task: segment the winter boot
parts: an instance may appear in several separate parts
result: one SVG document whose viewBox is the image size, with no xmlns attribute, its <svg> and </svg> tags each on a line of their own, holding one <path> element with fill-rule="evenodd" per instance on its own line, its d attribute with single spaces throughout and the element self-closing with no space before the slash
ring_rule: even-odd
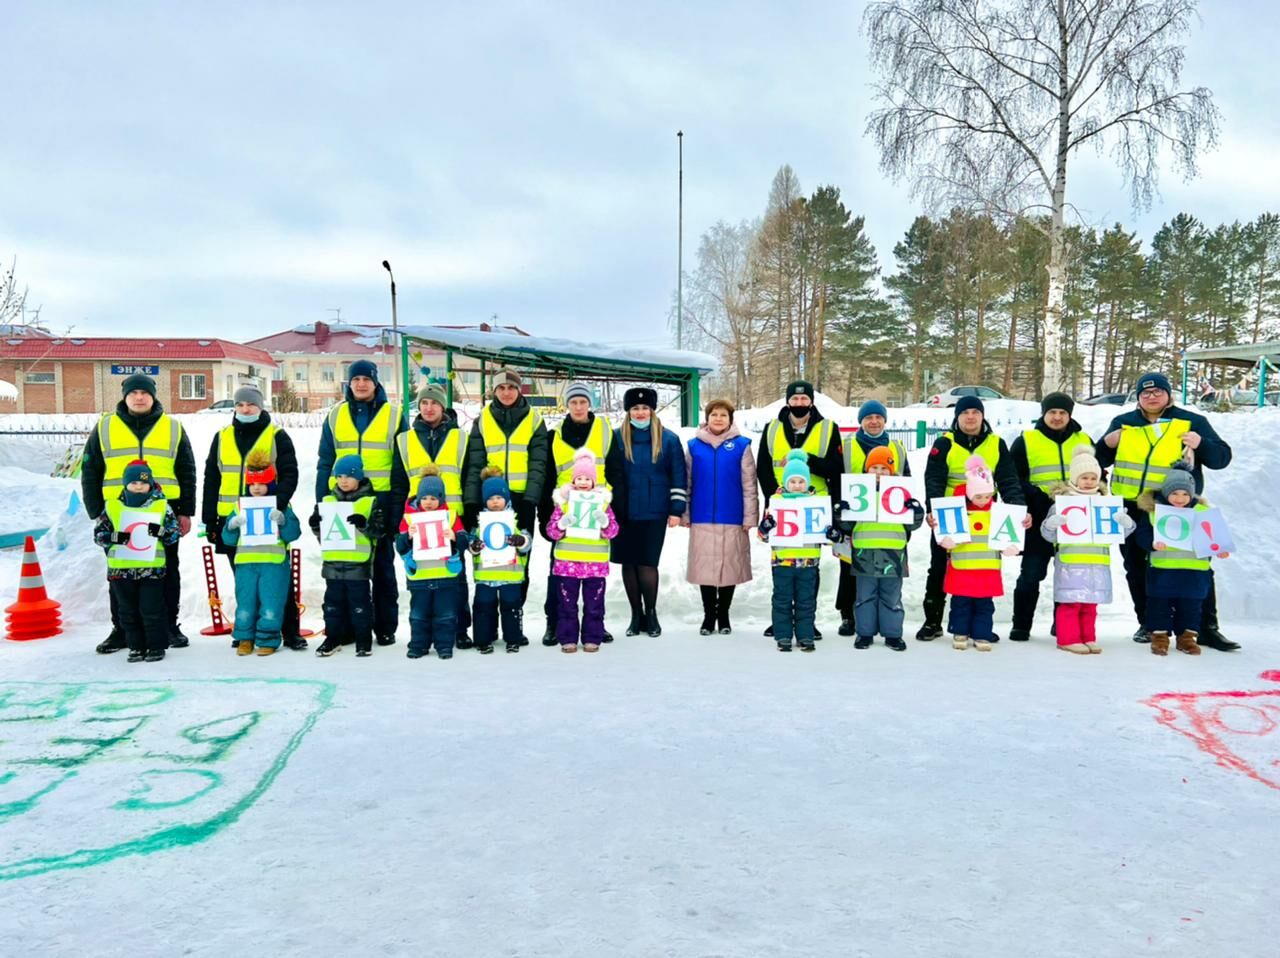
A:
<svg viewBox="0 0 1280 958">
<path fill-rule="evenodd" d="M 484 645 L 478 645 L 475 647 L 478 652 L 483 655 L 493 654 L 494 648 L 492 644 L 486 644 Z"/>
<path fill-rule="evenodd" d="M 472 639 L 465 631 L 456 636 L 455 641 L 455 648 L 465 650 L 470 649 L 474 647 L 474 643 Z"/>
<path fill-rule="evenodd" d="M 602 643 L 610 643 L 614 641 L 613 635 L 606 629 L 602 631 L 601 640 Z"/>
<path fill-rule="evenodd" d="M 169 648 L 173 649 L 186 648 L 189 646 L 189 640 L 176 623 L 169 628 Z"/>
<path fill-rule="evenodd" d="M 253 653 L 254 649 L 254 644 L 253 640 L 241 640 L 237 643 L 236 652 L 237 656 L 247 656 Z"/>
<path fill-rule="evenodd" d="M 1082 655 L 1086 655 L 1090 654 L 1090 650 L 1086 644 L 1077 642 L 1069 644 L 1059 644 L 1058 649 L 1065 652 Z"/>
<path fill-rule="evenodd" d="M 642 614 L 639 609 L 632 608 L 632 614 L 630 622 L 625 632 L 625 636 L 638 636 L 643 629 L 644 624 Z"/>
<path fill-rule="evenodd" d="M 649 609 L 645 616 L 645 630 L 650 637 L 659 637 L 662 633 L 662 629 L 656 613 L 656 609 Z"/>
<path fill-rule="evenodd" d="M 1159 631 L 1154 631 L 1149 633 L 1149 641 L 1152 653 L 1161 656 L 1166 656 L 1169 650 L 1170 636 L 1169 632 Z"/>
<path fill-rule="evenodd" d="M 1088 642 L 1084 643 L 1090 654 L 1101 654 L 1103 650 L 1099 644 L 1095 642 Z"/>
<path fill-rule="evenodd" d="M 940 624 L 930 622 L 926 621 L 917 632 L 915 638 L 919 641 L 930 641 L 943 636 L 944 632 Z"/>
<path fill-rule="evenodd" d="M 717 596 L 717 591 L 714 587 L 702 586 L 701 591 L 702 605 L 704 616 L 698 634 L 705 636 L 713 634 L 716 630 Z"/>
<path fill-rule="evenodd" d="M 273 646 L 261 646 L 256 649 L 256 654 L 259 656 L 269 656 L 275 654 L 277 648 Z"/>
<path fill-rule="evenodd" d="M 967 636 L 952 635 L 953 649 L 958 650 L 967 650 L 969 645 L 969 640 Z"/>
<path fill-rule="evenodd" d="M 847 637 L 855 635 L 856 631 L 855 623 L 852 618 L 842 618 L 840 626 L 838 628 L 837 634 L 842 637 Z"/>
<path fill-rule="evenodd" d="M 1132 636 L 1133 642 L 1141 644 L 1146 644 L 1151 642 L 1153 633 L 1144 627 L 1139 627 Z"/>
<path fill-rule="evenodd" d="M 799 645 L 801 652 L 811 653 L 815 651 L 816 647 L 813 642 L 803 643 L 802 641 Z"/>
<path fill-rule="evenodd" d="M 578 652 L 578 647 L 577 643 L 571 644 L 567 642 L 560 645 L 562 653 L 567 653 L 571 654 Z"/>
<path fill-rule="evenodd" d="M 905 651 L 907 647 L 905 641 L 900 637 L 889 637 L 884 639 L 886 647 L 895 651 Z"/>
<path fill-rule="evenodd" d="M 823 639 L 823 635 L 819 628 L 815 626 L 813 632 L 813 637 L 815 641 L 821 640 Z"/>
<path fill-rule="evenodd" d="M 1013 610 L 1010 640 L 1018 642 L 1029 641 L 1038 599 L 1038 591 L 1015 589 L 1013 596 Z"/>
<path fill-rule="evenodd" d="M 1202 630 L 1197 637 L 1198 645 L 1225 652 L 1236 651 L 1241 648 L 1240 644 L 1226 637 L 1217 626 L 1213 625 Z"/>
<path fill-rule="evenodd" d="M 872 647 L 874 636 L 863 635 L 857 637 L 854 643 L 854 649 L 866 649 Z"/>
<path fill-rule="evenodd" d="M 1176 643 L 1176 647 L 1177 651 L 1192 655 L 1201 655 L 1201 650 L 1197 642 L 1197 633 L 1190 630 L 1184 630 L 1177 636 Z"/>
<path fill-rule="evenodd" d="M 554 627 L 548 624 L 542 637 L 541 642 L 544 647 L 552 647 L 558 644 L 558 640 L 556 636 Z"/>
<path fill-rule="evenodd" d="M 370 657 L 372 653 L 371 652 L 371 648 L 364 648 L 357 646 L 356 657 Z"/>
<path fill-rule="evenodd" d="M 128 663 L 135 663 L 143 661 L 145 655 L 145 651 L 141 649 L 130 649 L 126 658 Z"/>
<path fill-rule="evenodd" d="M 297 651 L 305 651 L 308 647 L 308 643 L 306 639 L 300 636 L 285 637 L 282 643 L 285 648 Z"/>
<path fill-rule="evenodd" d="M 394 645 L 396 641 L 395 635 L 378 635 L 376 638 L 376 642 L 378 646 L 387 646 Z"/>
<path fill-rule="evenodd" d="M 426 652 L 413 648 L 409 648 L 406 653 L 406 657 L 410 659 L 417 659 L 427 656 Z"/>
<path fill-rule="evenodd" d="M 437 655 L 440 660 L 450 660 L 453 656 L 453 652 L 447 650 L 442 652 L 437 652 Z"/>
<path fill-rule="evenodd" d="M 774 637 L 774 630 L 772 624 L 769 624 L 763 632 L 764 637 Z"/>
<path fill-rule="evenodd" d="M 341 639 L 326 635 L 325 639 L 317 649 L 315 654 L 319 657 L 328 657 L 333 655 L 339 651 L 342 647 L 343 643 Z"/>
<path fill-rule="evenodd" d="M 127 640 L 121 631 L 117 628 L 113 628 L 108 637 L 96 646 L 96 652 L 100 654 L 110 654 L 127 648 Z"/>
<path fill-rule="evenodd" d="M 775 644 L 779 652 L 792 652 L 792 647 L 791 643 L 779 641 Z"/>
<path fill-rule="evenodd" d="M 975 650 L 983 652 L 988 652 L 992 650 L 992 640 L 988 639 L 975 639 L 973 641 L 973 646 Z"/>
<path fill-rule="evenodd" d="M 146 652 L 144 656 L 144 661 L 149 662 L 156 662 L 161 661 L 165 658 L 166 654 L 165 650 L 161 649 L 151 649 Z"/>
<path fill-rule="evenodd" d="M 505 649 L 507 653 L 518 653 L 521 646 L 518 640 L 505 643 Z"/>
</svg>

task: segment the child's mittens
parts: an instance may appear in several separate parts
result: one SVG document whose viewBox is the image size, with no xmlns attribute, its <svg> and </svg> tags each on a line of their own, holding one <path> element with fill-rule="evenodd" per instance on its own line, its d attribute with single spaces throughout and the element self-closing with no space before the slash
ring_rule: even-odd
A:
<svg viewBox="0 0 1280 958">
<path fill-rule="evenodd" d="M 231 516 L 226 522 L 226 528 L 233 531 L 237 530 L 244 525 L 244 518 L 238 513 Z"/>
<path fill-rule="evenodd" d="M 395 541 L 395 549 L 402 555 L 407 555 L 411 550 L 411 544 L 408 532 L 401 532 L 397 534 Z"/>
<path fill-rule="evenodd" d="M 467 547 L 472 554 L 477 556 L 481 554 L 484 548 L 484 544 L 481 538 L 478 536 L 473 538 Z"/>
<path fill-rule="evenodd" d="M 445 561 L 446 569 L 451 573 L 456 575 L 463 567 L 461 558 L 456 555 L 452 555 Z"/>
<path fill-rule="evenodd" d="M 845 535 L 837 528 L 833 525 L 828 527 L 825 531 L 825 536 L 830 543 L 835 544 L 841 543 Z"/>
<path fill-rule="evenodd" d="M 121 532 L 123 531 L 113 533 L 110 539 L 111 542 L 118 545 L 123 545 L 129 543 L 131 540 L 131 534 L 128 532 Z"/>
<path fill-rule="evenodd" d="M 1056 514 L 1046 517 L 1042 524 L 1042 528 L 1056 533 L 1063 523 L 1063 517 Z"/>
<path fill-rule="evenodd" d="M 148 535 L 154 538 L 158 538 L 161 534 L 163 530 L 161 525 L 157 523 L 149 523 L 146 528 Z"/>
<path fill-rule="evenodd" d="M 1009 546 L 1004 549 L 1002 553 L 1005 556 L 1015 556 L 1019 554 L 1020 550 L 1015 546 Z"/>
<path fill-rule="evenodd" d="M 407 573 L 411 575 L 417 572 L 417 564 L 411 553 L 404 553 L 402 556 L 403 562 Z"/>
<path fill-rule="evenodd" d="M 284 513 L 278 509 L 272 509 L 269 513 L 269 517 L 273 524 L 278 526 L 282 524 L 284 520 Z"/>
<path fill-rule="evenodd" d="M 562 514 L 556 524 L 562 530 L 567 530 L 571 523 L 570 517 L 566 514 Z"/>
<path fill-rule="evenodd" d="M 608 524 L 608 514 L 603 510 L 596 510 L 594 516 L 596 523 L 602 528 Z"/>
<path fill-rule="evenodd" d="M 939 546 L 943 549 L 948 551 L 953 550 L 956 544 L 951 536 L 944 536 L 939 542 Z"/>
<path fill-rule="evenodd" d="M 319 539 L 321 520 L 317 505 L 313 511 L 308 521 L 309 528 Z"/>
<path fill-rule="evenodd" d="M 767 538 L 770 533 L 776 528 L 777 522 L 770 514 L 766 513 L 764 517 L 759 523 L 758 530 L 762 538 Z"/>
<path fill-rule="evenodd" d="M 1136 528 L 1136 521 L 1126 511 L 1120 514 L 1119 525 L 1126 535 L 1132 533 Z"/>
<path fill-rule="evenodd" d="M 514 547 L 520 549 L 524 547 L 528 541 L 527 537 L 520 533 L 514 533 L 506 537 L 506 544 Z"/>
<path fill-rule="evenodd" d="M 359 513 L 353 513 L 346 517 L 346 522 L 353 526 L 356 530 L 364 530 L 368 522 L 367 517 Z"/>
</svg>

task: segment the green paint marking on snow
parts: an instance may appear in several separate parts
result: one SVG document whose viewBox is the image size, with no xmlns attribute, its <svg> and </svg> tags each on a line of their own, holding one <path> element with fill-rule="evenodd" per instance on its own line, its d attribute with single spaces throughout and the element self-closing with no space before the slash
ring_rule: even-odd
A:
<svg viewBox="0 0 1280 958">
<path fill-rule="evenodd" d="M 319 718 L 332 706 L 336 685 L 311 680 L 234 678 L 141 685 L 127 682 L 53 683 L 0 683 L 0 744 L 0 881 L 29 877 L 58 869 L 92 867 L 124 857 L 179 849 L 205 841 L 238 820 L 269 789 Z M 148 740 L 158 740 L 171 747 L 148 747 Z M 215 715 L 225 705 L 231 714 Z"/>
</svg>

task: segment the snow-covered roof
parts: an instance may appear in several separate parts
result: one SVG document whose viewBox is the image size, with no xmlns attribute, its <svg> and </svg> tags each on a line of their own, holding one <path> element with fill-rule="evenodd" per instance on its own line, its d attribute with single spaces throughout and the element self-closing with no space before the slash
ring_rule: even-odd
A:
<svg viewBox="0 0 1280 958">
<path fill-rule="evenodd" d="M 708 374 L 718 367 L 717 359 L 707 354 L 688 350 L 658 349 L 624 343 L 596 343 L 548 337 L 515 335 L 507 333 L 473 330 L 452 330 L 434 326 L 400 326 L 400 332 L 422 343 L 464 351 L 473 356 L 496 362 L 559 368 L 577 362 L 586 367 L 593 366 L 602 371 L 619 372 L 634 370 L 648 376 L 657 371 L 670 370 Z"/>
<path fill-rule="evenodd" d="M 16 385 L 0 379 L 0 400 L 11 400 L 16 401 L 18 397 L 18 391 Z"/>
</svg>

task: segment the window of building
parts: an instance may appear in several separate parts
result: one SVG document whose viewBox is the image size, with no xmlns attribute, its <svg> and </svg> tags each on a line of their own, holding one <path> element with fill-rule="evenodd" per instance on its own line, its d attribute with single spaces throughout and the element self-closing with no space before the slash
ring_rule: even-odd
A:
<svg viewBox="0 0 1280 958">
<path fill-rule="evenodd" d="M 202 400 L 206 398 L 206 376 L 202 374 L 180 374 L 180 399 L 189 400 Z"/>
<path fill-rule="evenodd" d="M 56 376 L 54 372 L 27 372 L 25 375 L 25 384 L 56 384 Z"/>
<path fill-rule="evenodd" d="M 307 383 L 307 368 L 305 364 L 297 364 L 293 366 L 293 381 L 299 383 Z"/>
<path fill-rule="evenodd" d="M 345 382 L 349 381 L 351 364 L 350 362 L 343 362 L 341 365 L 341 373 L 342 381 Z"/>
<path fill-rule="evenodd" d="M 273 381 L 284 381 L 284 366 L 281 364 L 274 367 L 272 373 L 272 377 Z"/>
<path fill-rule="evenodd" d="M 330 364 L 324 364 L 320 366 L 321 378 L 324 383 L 332 383 L 336 381 L 336 369 L 334 365 Z"/>
</svg>

